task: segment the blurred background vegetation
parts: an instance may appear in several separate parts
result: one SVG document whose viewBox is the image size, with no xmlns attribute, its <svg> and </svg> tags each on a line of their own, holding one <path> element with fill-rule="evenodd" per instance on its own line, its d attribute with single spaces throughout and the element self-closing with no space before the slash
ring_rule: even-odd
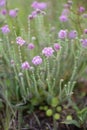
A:
<svg viewBox="0 0 87 130">
<path fill-rule="evenodd" d="M 63 9 L 63 5 L 66 4 L 68 0 L 37 0 L 40 2 L 46 2 L 48 3 L 48 7 L 46 11 L 47 12 L 48 20 L 48 21 L 51 25 L 52 26 L 57 27 L 59 30 L 61 26 L 63 26 L 62 28 L 64 28 L 64 26 L 62 25 L 61 24 L 59 21 L 59 16 L 60 16 Z M 12 0 L 8 0 L 8 3 L 7 4 L 9 9 L 11 9 L 18 8 L 19 10 L 19 14 L 18 16 L 22 23 L 27 29 L 27 18 L 28 16 L 33 10 L 31 6 L 31 5 L 34 0 L 16 0 L 13 2 Z M 73 0 L 73 10 L 75 7 L 75 10 L 77 10 L 79 6 L 84 6 L 86 9 L 87 5 L 87 0 Z M 65 25 L 65 28 L 69 26 L 67 25 Z M 45 26 L 46 24 L 48 22 L 45 22 Z M 10 21 L 11 23 L 11 18 Z"/>
</svg>

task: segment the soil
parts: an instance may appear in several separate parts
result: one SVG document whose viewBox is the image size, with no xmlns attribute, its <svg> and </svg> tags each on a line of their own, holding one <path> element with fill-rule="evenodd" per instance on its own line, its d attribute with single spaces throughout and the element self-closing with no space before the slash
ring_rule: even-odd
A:
<svg viewBox="0 0 87 130">
<path fill-rule="evenodd" d="M 51 117 L 47 117 L 45 113 L 45 111 L 41 110 L 39 110 L 38 106 L 35 111 L 33 111 L 35 112 L 31 114 L 27 111 L 24 111 L 22 116 L 23 116 L 21 123 L 21 128 L 17 130 L 54 130 L 53 127 L 53 118 Z M 85 130 L 82 128 L 77 128 L 76 126 L 72 125 L 66 125 L 62 123 L 60 123 L 66 119 L 64 118 L 68 115 L 66 114 L 71 114 L 73 118 L 77 115 L 76 114 L 74 110 L 73 111 L 72 107 L 68 107 L 67 109 L 67 104 L 64 109 L 64 106 L 62 106 L 63 108 L 62 112 L 60 113 L 61 117 L 61 119 L 56 121 L 55 124 L 56 122 L 56 130 Z M 82 105 L 85 104 L 83 105 L 87 106 L 87 96 L 83 97 L 85 98 L 80 98 L 79 100 L 79 96 L 77 99 L 73 99 L 79 104 L 80 107 L 83 107 L 81 106 L 80 105 L 81 103 L 82 102 L 83 102 Z M 15 119 L 12 125 L 11 124 L 12 128 L 12 129 L 8 129 L 11 130 L 16 130 L 14 129 L 13 129 L 13 125 L 15 129 L 15 127 L 16 127 L 18 123 L 18 119 Z"/>
<path fill-rule="evenodd" d="M 17 126 L 18 122 L 17 119 L 12 122 L 11 127 L 9 130 L 16 130 L 14 128 L 15 128 L 16 126 L 17 130 L 54 130 L 53 127 L 53 121 L 52 117 L 48 117 L 46 116 L 44 111 L 41 111 L 39 110 L 34 113 L 32 114 L 25 114 L 25 112 L 22 119 L 23 119 L 21 122 L 21 128 L 18 129 Z M 59 120 L 55 122 L 56 126 L 56 130 L 85 130 L 82 128 L 77 128 L 77 127 L 73 125 L 69 125 L 61 124 L 60 120 Z M 13 125 L 14 127 L 13 129 Z"/>
<path fill-rule="evenodd" d="M 18 112 L 17 112 L 16 116 L 17 114 L 16 118 L 12 119 L 10 123 L 10 129 L 8 130 L 54 130 L 53 127 L 53 118 L 51 117 L 47 117 L 44 111 L 38 110 L 36 110 L 35 113 L 30 114 L 30 113 L 27 112 L 29 111 L 24 111 L 21 119 L 21 115 L 20 117 L 20 122 L 19 124 L 18 117 Z M 61 119 L 61 120 L 57 120 L 55 123 L 56 125 L 56 130 L 85 130 L 82 128 L 77 128 L 76 126 L 72 125 L 66 125 L 61 123 L 61 121 L 66 116 L 67 112 L 69 112 L 71 113 L 71 110 L 72 112 L 72 116 L 74 112 L 75 111 L 72 111 L 72 109 L 73 108 L 69 108 L 67 111 L 66 113 L 66 111 L 62 111 Z M 2 123 L 0 121 L 0 130 L 5 130 L 3 127 Z M 0 114 L 0 117 L 1 119 L 4 118 L 2 114 Z M 20 124 L 19 126 L 17 125 Z"/>
</svg>

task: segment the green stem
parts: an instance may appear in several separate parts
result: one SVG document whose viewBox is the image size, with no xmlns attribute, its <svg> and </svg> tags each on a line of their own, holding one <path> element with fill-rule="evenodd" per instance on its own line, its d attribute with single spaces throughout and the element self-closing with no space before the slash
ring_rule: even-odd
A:
<svg viewBox="0 0 87 130">
<path fill-rule="evenodd" d="M 53 130 L 57 130 L 57 124 L 55 119 L 53 117 Z"/>
<path fill-rule="evenodd" d="M 28 72 L 28 70 L 26 70 L 26 76 L 28 85 L 29 91 L 31 86 L 30 84 L 30 80 Z"/>
<path fill-rule="evenodd" d="M 22 109 L 18 110 L 18 130 L 21 130 L 22 118 L 22 110 L 20 110 Z"/>
</svg>

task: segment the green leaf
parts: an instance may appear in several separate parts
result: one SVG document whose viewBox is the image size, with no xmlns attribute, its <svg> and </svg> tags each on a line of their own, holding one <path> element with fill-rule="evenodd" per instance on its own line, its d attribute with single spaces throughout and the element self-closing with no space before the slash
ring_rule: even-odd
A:
<svg viewBox="0 0 87 130">
<path fill-rule="evenodd" d="M 84 115 L 82 114 L 87 113 L 87 107 L 83 108 L 82 110 L 78 111 L 78 114 L 81 115 L 81 114 Z"/>
<path fill-rule="evenodd" d="M 70 120 L 68 121 L 66 120 L 63 122 L 62 123 L 70 125 L 68 124 L 72 124 L 80 128 L 80 126 L 79 122 L 78 122 L 75 120 Z"/>
</svg>

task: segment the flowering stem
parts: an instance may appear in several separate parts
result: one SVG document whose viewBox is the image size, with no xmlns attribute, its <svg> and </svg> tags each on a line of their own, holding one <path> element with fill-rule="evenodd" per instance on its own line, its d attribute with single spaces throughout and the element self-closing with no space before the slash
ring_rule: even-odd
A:
<svg viewBox="0 0 87 130">
<path fill-rule="evenodd" d="M 30 36 L 31 38 L 31 33 L 30 22 L 30 18 L 28 21 L 28 41 L 30 42 L 31 41 Z"/>
<path fill-rule="evenodd" d="M 34 85 L 35 89 L 34 87 L 36 95 L 38 96 L 38 92 L 37 85 L 37 81 L 36 81 L 34 72 L 32 70 L 32 75 L 34 83 Z M 32 85 L 32 87 L 33 87 L 33 86 Z"/>
<path fill-rule="evenodd" d="M 30 80 L 28 72 L 28 70 L 24 71 L 26 72 L 26 76 L 28 85 L 29 90 L 31 86 L 30 84 Z"/>
<path fill-rule="evenodd" d="M 78 62 L 78 56 L 76 56 L 75 61 L 75 62 L 72 74 L 70 81 L 71 83 L 73 81 L 76 75 Z"/>
<path fill-rule="evenodd" d="M 26 94 L 24 81 L 23 77 L 21 75 L 21 80 L 22 90 L 21 90 L 24 101 L 26 101 L 25 96 L 26 98 Z"/>
<path fill-rule="evenodd" d="M 8 50 L 9 56 L 10 58 L 10 60 L 12 55 L 10 54 L 12 54 L 11 49 L 9 42 L 9 39 L 7 35 L 6 38 Z"/>
<path fill-rule="evenodd" d="M 22 65 L 22 58 L 20 46 L 18 46 L 18 50 L 19 54 L 20 62 Z"/>
<path fill-rule="evenodd" d="M 62 79 L 60 79 L 59 88 L 59 96 L 61 102 L 62 96 L 62 84 L 64 80 Z"/>
</svg>

